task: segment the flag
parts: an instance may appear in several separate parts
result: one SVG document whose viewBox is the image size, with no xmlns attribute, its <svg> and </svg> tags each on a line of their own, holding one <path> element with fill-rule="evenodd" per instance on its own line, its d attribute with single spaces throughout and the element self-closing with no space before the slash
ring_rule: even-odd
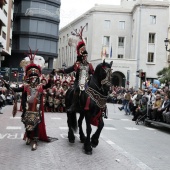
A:
<svg viewBox="0 0 170 170">
<path fill-rule="evenodd" d="M 110 54 L 110 58 L 112 58 L 112 47 L 111 45 Z"/>
<path fill-rule="evenodd" d="M 103 55 L 103 48 L 101 51 L 101 59 Z"/>
<path fill-rule="evenodd" d="M 107 54 L 106 49 L 105 47 L 104 56 L 105 58 Z"/>
</svg>

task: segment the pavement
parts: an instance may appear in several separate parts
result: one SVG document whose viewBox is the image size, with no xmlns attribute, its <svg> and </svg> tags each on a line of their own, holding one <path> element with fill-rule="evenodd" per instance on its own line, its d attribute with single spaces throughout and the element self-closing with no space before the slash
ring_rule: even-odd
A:
<svg viewBox="0 0 170 170">
<path fill-rule="evenodd" d="M 101 133 L 101 136 L 99 140 L 99 145 L 93 149 L 93 155 L 85 155 L 83 148 L 83 144 L 79 140 L 78 131 L 76 134 L 76 139 L 74 144 L 69 143 L 67 137 L 68 130 L 67 125 L 67 120 L 66 113 L 45 113 L 45 118 L 47 134 L 49 136 L 58 138 L 59 140 L 49 143 L 38 141 L 38 149 L 35 151 L 31 151 L 31 146 L 26 145 L 24 140 L 22 140 L 25 129 L 20 119 L 21 114 L 18 110 L 18 112 L 15 118 L 12 117 L 12 106 L 5 106 L 2 111 L 4 113 L 0 115 L 0 170 L 40 170 L 92 170 L 131 170 L 150 169 L 140 165 L 140 162 L 136 162 L 135 159 L 130 158 L 127 153 L 124 153 L 116 146 L 110 141 Z M 93 133 L 97 128 L 93 126 Z M 84 131 L 85 129 L 85 122 L 84 124 Z"/>
</svg>

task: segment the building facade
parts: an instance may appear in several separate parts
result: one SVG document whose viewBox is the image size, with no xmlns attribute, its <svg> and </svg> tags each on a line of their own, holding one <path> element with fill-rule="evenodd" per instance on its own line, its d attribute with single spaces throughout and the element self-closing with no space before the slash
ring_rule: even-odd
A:
<svg viewBox="0 0 170 170">
<path fill-rule="evenodd" d="M 13 28 L 12 51 L 12 55 L 5 60 L 4 65 L 8 67 L 18 67 L 18 63 L 26 56 L 24 54 L 29 51 L 29 47 L 34 53 L 38 49 L 37 55 L 43 56 L 47 64 L 48 68 L 53 68 L 53 62 L 54 58 L 57 58 L 58 44 L 58 38 L 59 24 L 60 20 L 59 18 L 60 0 L 54 0 L 56 1 L 50 0 L 14 0 L 14 19 Z"/>
<path fill-rule="evenodd" d="M 14 0 L 0 0 L 0 42 L 3 47 L 3 48 L 0 59 L 0 66 L 1 68 L 1 63 L 3 63 L 5 58 L 11 55 L 12 36 L 13 17 Z"/>
<path fill-rule="evenodd" d="M 152 81 L 157 78 L 157 72 L 168 65 L 167 53 L 165 49 L 164 39 L 168 37 L 169 17 L 169 2 L 166 0 L 162 1 L 146 0 L 134 0 L 132 1 L 122 0 L 120 6 L 101 5 L 97 5 L 60 30 L 59 35 L 59 45 L 58 58 L 55 67 L 62 67 L 64 64 L 68 66 L 74 63 L 76 59 L 76 52 L 74 47 L 69 47 L 67 43 L 67 37 L 70 36 L 73 29 L 78 29 L 82 26 L 86 25 L 83 35 L 85 39 L 88 53 L 88 60 L 92 63 L 94 67 L 101 62 L 104 57 L 108 62 L 113 61 L 113 65 L 112 67 L 113 71 L 112 84 L 119 86 L 126 86 L 138 88 L 140 85 L 140 81 L 138 77 L 136 77 L 136 71 L 142 69 L 146 74 L 147 80 Z"/>
</svg>

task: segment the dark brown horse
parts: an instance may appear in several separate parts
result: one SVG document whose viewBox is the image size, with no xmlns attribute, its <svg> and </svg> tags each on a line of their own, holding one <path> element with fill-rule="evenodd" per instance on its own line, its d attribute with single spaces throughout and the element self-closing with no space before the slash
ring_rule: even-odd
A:
<svg viewBox="0 0 170 170">
<path fill-rule="evenodd" d="M 92 147 L 96 147 L 98 145 L 99 141 L 100 134 L 104 126 L 103 117 L 103 112 L 105 112 L 106 106 L 106 102 L 108 95 L 109 90 L 111 83 L 111 72 L 112 62 L 108 63 L 107 64 L 104 59 L 103 63 L 97 65 L 97 66 L 94 73 L 88 82 L 84 91 L 81 91 L 79 98 L 79 105 L 77 106 L 77 110 L 73 113 L 67 112 L 67 121 L 69 129 L 68 134 L 68 136 L 69 142 L 74 143 L 75 138 L 74 134 L 74 130 L 78 129 L 77 128 L 77 123 L 76 112 L 81 113 L 78 122 L 79 131 L 80 139 L 84 144 L 84 149 L 86 154 L 92 154 Z M 74 89 L 69 89 L 66 94 L 65 103 L 66 101 L 66 109 L 67 109 L 71 106 L 72 102 Z M 84 118 L 85 116 L 86 128 L 86 137 L 85 137 L 82 126 L 82 122 Z M 92 130 L 91 125 L 97 126 L 97 129 L 95 133 L 94 133 L 91 138 L 91 132 Z"/>
</svg>

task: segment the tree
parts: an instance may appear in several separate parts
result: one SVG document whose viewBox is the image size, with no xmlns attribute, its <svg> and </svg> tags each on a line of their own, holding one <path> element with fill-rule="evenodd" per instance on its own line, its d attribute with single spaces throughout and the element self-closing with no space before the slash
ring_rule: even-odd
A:
<svg viewBox="0 0 170 170">
<path fill-rule="evenodd" d="M 159 80 L 161 83 L 165 83 L 166 81 L 169 82 L 170 82 L 170 66 L 169 66 L 167 67 L 166 67 L 161 70 L 157 73 L 158 77 L 160 77 Z"/>
</svg>

